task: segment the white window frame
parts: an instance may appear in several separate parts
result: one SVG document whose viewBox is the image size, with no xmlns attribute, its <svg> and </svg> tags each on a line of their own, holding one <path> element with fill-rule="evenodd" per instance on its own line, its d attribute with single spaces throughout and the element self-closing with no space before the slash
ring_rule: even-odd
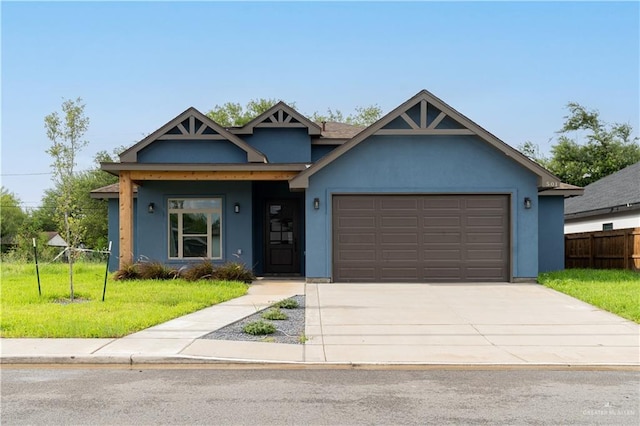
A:
<svg viewBox="0 0 640 426">
<path fill-rule="evenodd" d="M 168 212 L 167 219 L 168 233 L 167 246 L 169 259 L 194 259 L 202 257 L 184 257 L 184 236 L 192 236 L 196 237 L 200 236 L 205 237 L 205 234 L 183 234 L 183 214 L 198 213 L 205 214 L 207 218 L 207 233 L 206 237 L 207 245 L 207 259 L 220 260 L 223 258 L 223 220 L 222 209 L 223 200 L 219 197 L 209 197 L 199 198 L 178 197 L 167 199 Z M 196 208 L 171 208 L 172 203 L 177 201 L 218 201 L 220 207 Z M 214 213 L 220 218 L 220 234 L 219 238 L 220 244 L 219 256 L 215 257 L 212 256 L 213 246 L 213 238 L 211 234 Z M 171 255 L 171 238 L 172 234 L 171 223 L 171 214 L 178 214 L 178 233 L 177 240 L 178 246 L 177 257 Z"/>
</svg>

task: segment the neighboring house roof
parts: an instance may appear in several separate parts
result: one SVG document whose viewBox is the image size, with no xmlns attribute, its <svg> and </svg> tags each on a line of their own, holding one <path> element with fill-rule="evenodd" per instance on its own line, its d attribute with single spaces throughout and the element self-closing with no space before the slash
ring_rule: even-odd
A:
<svg viewBox="0 0 640 426">
<path fill-rule="evenodd" d="M 136 162 L 138 152 L 157 140 L 168 139 L 187 139 L 191 140 L 196 139 L 207 140 L 224 139 L 231 142 L 247 153 L 247 162 L 267 163 L 268 161 L 265 155 L 250 145 L 221 126 L 211 119 L 194 108 L 190 107 L 182 113 L 153 133 L 120 154 L 120 158 L 121 162 Z"/>
<path fill-rule="evenodd" d="M 308 187 L 309 177 L 316 173 L 369 137 L 375 135 L 476 135 L 503 153 L 538 176 L 538 188 L 552 188 L 560 186 L 560 180 L 547 170 L 478 125 L 426 90 L 422 90 L 414 96 L 325 156 L 295 177 L 290 180 L 290 189 L 303 189 Z M 434 108 L 440 112 L 437 117 L 428 124 L 427 120 L 429 108 Z M 419 118 L 412 118 L 408 112 L 419 108 Z M 393 123 L 397 123 L 401 128 L 393 127 Z"/>
<path fill-rule="evenodd" d="M 232 133 L 239 134 L 253 134 L 254 128 L 259 127 L 297 128 L 307 128 L 309 135 L 321 135 L 321 127 L 298 112 L 283 102 L 281 101 L 245 125 L 241 127 L 229 129 Z"/>
<path fill-rule="evenodd" d="M 90 191 L 90 197 L 96 199 L 102 199 L 119 198 L 119 182 L 114 184 L 109 185 Z M 133 187 L 133 198 L 137 197 L 138 186 L 134 184 Z M 119 164 L 118 162 L 114 164 Z"/>
<path fill-rule="evenodd" d="M 635 210 L 640 210 L 640 162 L 638 162 L 588 185 L 584 189 L 584 196 L 567 200 L 565 201 L 565 218 L 573 218 L 597 215 L 612 212 Z"/>
<path fill-rule="evenodd" d="M 59 247 L 67 247 L 68 245 L 66 241 L 60 236 L 58 232 L 52 231 L 45 232 L 45 233 L 47 237 L 47 244 L 48 246 Z"/>
</svg>

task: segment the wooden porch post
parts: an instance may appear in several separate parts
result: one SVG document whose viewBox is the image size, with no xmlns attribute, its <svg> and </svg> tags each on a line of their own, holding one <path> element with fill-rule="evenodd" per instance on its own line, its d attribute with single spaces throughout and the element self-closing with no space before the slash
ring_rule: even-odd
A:
<svg viewBox="0 0 640 426">
<path fill-rule="evenodd" d="M 129 171 L 121 171 L 119 177 L 119 268 L 121 269 L 127 264 L 132 262 L 133 258 L 133 186 Z"/>
</svg>

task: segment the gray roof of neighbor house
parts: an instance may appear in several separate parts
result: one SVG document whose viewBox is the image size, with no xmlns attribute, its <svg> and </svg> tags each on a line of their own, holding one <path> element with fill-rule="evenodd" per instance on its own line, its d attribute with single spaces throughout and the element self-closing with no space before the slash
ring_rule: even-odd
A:
<svg viewBox="0 0 640 426">
<path fill-rule="evenodd" d="M 640 162 L 638 162 L 588 185 L 584 188 L 584 192 L 583 196 L 565 200 L 565 217 L 586 216 L 606 213 L 614 211 L 640 209 Z"/>
</svg>

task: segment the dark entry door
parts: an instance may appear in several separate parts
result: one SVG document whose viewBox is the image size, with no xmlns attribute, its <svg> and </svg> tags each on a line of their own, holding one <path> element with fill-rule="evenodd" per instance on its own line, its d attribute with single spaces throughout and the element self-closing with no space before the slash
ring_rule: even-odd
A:
<svg viewBox="0 0 640 426">
<path fill-rule="evenodd" d="M 298 200 L 272 200 L 266 202 L 265 243 L 265 273 L 294 274 L 299 273 L 300 269 L 298 235 L 299 225 L 298 227 L 299 209 Z"/>
</svg>

